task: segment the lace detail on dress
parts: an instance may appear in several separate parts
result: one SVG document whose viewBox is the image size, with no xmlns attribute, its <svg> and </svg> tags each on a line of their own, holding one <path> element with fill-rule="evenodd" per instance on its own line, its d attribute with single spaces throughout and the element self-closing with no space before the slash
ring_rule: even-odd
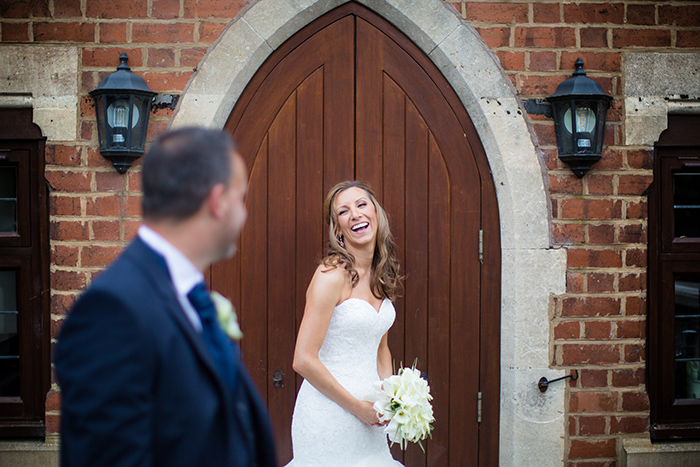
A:
<svg viewBox="0 0 700 467">
<path fill-rule="evenodd" d="M 387 437 L 382 428 L 365 425 L 354 416 L 316 390 L 310 383 L 304 380 L 297 397 L 292 424 L 292 435 L 294 459 L 287 467 L 393 467 L 402 465 L 391 457 Z M 369 302 L 358 298 L 349 298 L 335 307 L 324 342 L 319 353 L 319 358 L 337 380 L 356 398 L 375 401 L 373 383 L 379 380 L 377 369 L 377 351 L 382 337 L 389 329 L 395 320 L 395 310 L 392 303 L 386 299 L 381 304 L 378 313 Z"/>
</svg>

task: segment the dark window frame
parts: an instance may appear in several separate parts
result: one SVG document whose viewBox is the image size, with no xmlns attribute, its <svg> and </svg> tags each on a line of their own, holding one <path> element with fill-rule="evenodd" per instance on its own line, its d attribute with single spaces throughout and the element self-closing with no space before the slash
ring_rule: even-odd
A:
<svg viewBox="0 0 700 467">
<path fill-rule="evenodd" d="M 17 183 L 17 204 L 16 208 L 17 214 L 17 232 L 11 233 L 0 232 L 0 247 L 19 246 L 31 246 L 30 199 L 30 187 L 28 183 Z M 29 180 L 29 167 L 31 158 L 29 149 L 12 149 L 5 147 L 0 147 L 0 166 L 8 166 L 16 168 L 16 181 Z"/>
<path fill-rule="evenodd" d="M 43 438 L 46 430 L 45 415 L 46 396 L 51 384 L 50 288 L 49 275 L 48 206 L 48 192 L 44 176 L 44 151 L 46 138 L 42 136 L 41 131 L 32 121 L 32 108 L 27 108 L 0 109 L 0 165 L 17 167 L 17 232 L 0 234 L 0 269 L 17 271 L 17 293 L 19 349 L 19 393 L 17 397 L 0 397 L 0 438 Z"/>
<path fill-rule="evenodd" d="M 678 374 L 676 368 L 676 313 L 675 280 L 688 278 L 700 282 L 700 238 L 675 238 L 673 176 L 679 173 L 700 173 L 700 115 L 668 115 L 668 128 L 660 136 L 654 147 L 654 179 L 649 200 L 649 271 L 648 297 L 647 388 L 650 399 L 650 430 L 652 440 L 689 439 L 700 439 L 700 399 L 676 398 L 676 387 Z"/>
</svg>

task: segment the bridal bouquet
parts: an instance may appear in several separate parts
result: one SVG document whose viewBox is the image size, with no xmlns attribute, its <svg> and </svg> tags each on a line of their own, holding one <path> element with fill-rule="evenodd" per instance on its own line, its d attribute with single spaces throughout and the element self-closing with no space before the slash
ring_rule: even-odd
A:
<svg viewBox="0 0 700 467">
<path fill-rule="evenodd" d="M 423 448 L 421 441 L 430 435 L 432 428 L 431 424 L 434 420 L 430 391 L 427 381 L 421 377 L 420 371 L 414 368 L 401 368 L 397 375 L 393 375 L 383 381 L 374 384 L 379 393 L 379 400 L 375 402 L 374 407 L 381 421 L 390 421 L 384 431 L 389 435 L 392 445 L 396 442 L 400 444 L 402 450 L 406 449 L 407 442 L 418 442 L 422 450 Z"/>
</svg>

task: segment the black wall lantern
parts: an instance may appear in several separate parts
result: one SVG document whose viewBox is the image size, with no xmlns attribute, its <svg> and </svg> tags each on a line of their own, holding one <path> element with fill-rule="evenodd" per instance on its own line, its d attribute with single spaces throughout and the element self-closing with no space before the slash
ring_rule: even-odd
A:
<svg viewBox="0 0 700 467">
<path fill-rule="evenodd" d="M 546 98 L 552 105 L 553 115 L 560 159 L 568 164 L 573 172 L 580 178 L 584 176 L 591 166 L 601 158 L 607 110 L 613 97 L 606 94 L 598 83 L 587 77 L 583 69 L 583 61 L 579 57 L 575 63 L 576 70 L 571 77 L 560 84 L 554 94 Z"/>
<path fill-rule="evenodd" d="M 123 52 L 120 57 L 121 64 L 117 68 L 116 72 L 105 77 L 97 88 L 88 93 L 95 99 L 100 151 L 103 156 L 111 161 L 116 170 L 120 173 L 125 173 L 135 159 L 143 156 L 149 117 L 153 97 L 157 94 L 148 87 L 144 79 L 132 73 L 126 63 L 129 57 Z"/>
</svg>

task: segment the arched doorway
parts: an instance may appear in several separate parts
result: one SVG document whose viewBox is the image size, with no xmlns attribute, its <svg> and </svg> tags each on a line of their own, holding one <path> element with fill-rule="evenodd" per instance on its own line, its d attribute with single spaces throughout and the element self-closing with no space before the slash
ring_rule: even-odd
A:
<svg viewBox="0 0 700 467">
<path fill-rule="evenodd" d="M 500 403 L 500 426 L 497 438 L 499 443 L 498 466 L 546 464 L 563 456 L 565 435 L 564 410 L 565 391 L 550 389 L 543 401 L 535 383 L 543 376 L 552 379 L 563 375 L 562 370 L 550 369 L 549 296 L 565 292 L 566 250 L 551 248 L 551 215 L 542 168 L 525 112 L 510 81 L 477 33 L 450 4 L 437 0 L 424 0 L 419 10 L 410 2 L 391 0 L 351 0 L 372 9 L 390 22 L 413 42 L 437 67 L 454 90 L 473 121 L 486 153 L 497 193 L 501 244 L 501 278 L 500 391 L 483 395 L 485 401 Z M 248 7 L 227 27 L 199 65 L 179 102 L 170 126 L 200 125 L 223 128 L 241 94 L 261 66 L 274 51 L 306 25 L 348 0 L 307 0 L 281 3 L 276 0 L 253 0 Z"/>
<path fill-rule="evenodd" d="M 500 384 L 500 240 L 496 196 L 486 157 L 474 127 L 457 96 L 431 61 L 410 41 L 381 17 L 352 2 L 314 21 L 280 46 L 256 73 L 237 102 L 225 126 L 236 138 L 251 170 L 248 200 L 250 216 L 240 242 L 240 251 L 235 259 L 214 266 L 211 273 L 213 287 L 235 300 L 246 336 L 242 343 L 244 358 L 269 405 L 283 462 L 291 458 L 289 428 L 298 381 L 290 367 L 295 335 L 303 311 L 305 290 L 324 245 L 321 205 L 326 190 L 340 180 L 358 178 L 370 182 L 389 214 L 407 277 L 405 296 L 397 301 L 397 321 L 391 332 L 390 343 L 396 363 L 417 360 L 430 379 L 438 423 L 424 455 L 416 445 L 405 453 L 405 465 L 494 465 L 498 458 L 498 397 L 479 398 L 482 394 L 498 395 Z"/>
</svg>

